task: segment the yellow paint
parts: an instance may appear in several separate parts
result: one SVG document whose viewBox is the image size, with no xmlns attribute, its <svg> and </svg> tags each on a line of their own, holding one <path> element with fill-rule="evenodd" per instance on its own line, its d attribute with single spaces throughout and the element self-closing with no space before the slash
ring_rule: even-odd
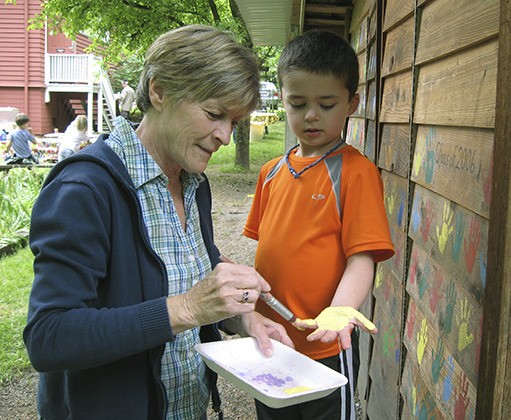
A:
<svg viewBox="0 0 511 420">
<path fill-rule="evenodd" d="M 417 333 L 417 339 L 418 343 L 417 348 L 417 356 L 419 365 L 421 364 L 424 354 L 428 339 L 428 328 L 427 321 L 424 317 L 421 324 L 421 329 L 419 333 Z"/>
<path fill-rule="evenodd" d="M 358 321 L 357 324 L 361 324 L 370 331 L 375 330 L 376 326 L 362 314 L 358 311 L 351 307 L 345 306 L 341 306 L 337 307 L 327 307 L 314 319 L 301 320 L 305 323 L 312 326 L 317 324 L 318 330 L 339 331 L 348 326 L 350 322 Z"/>
<path fill-rule="evenodd" d="M 437 226 L 436 230 L 438 241 L 438 246 L 442 256 L 444 253 L 447 241 L 454 228 L 452 225 L 452 220 L 454 212 L 450 208 L 449 204 L 445 203 L 443 210 L 443 221 L 441 229 Z"/>
<path fill-rule="evenodd" d="M 311 388 L 304 386 L 297 386 L 295 387 L 284 389 L 284 392 L 287 394 L 295 394 L 305 392 L 311 390 Z"/>
</svg>

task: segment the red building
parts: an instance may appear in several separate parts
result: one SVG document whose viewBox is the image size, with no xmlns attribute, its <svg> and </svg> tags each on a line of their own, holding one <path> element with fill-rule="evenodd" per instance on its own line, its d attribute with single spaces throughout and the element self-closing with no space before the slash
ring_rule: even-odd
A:
<svg viewBox="0 0 511 420">
<path fill-rule="evenodd" d="M 112 117 L 116 114 L 113 92 L 107 74 L 99 67 L 99 58 L 83 51 L 91 43 L 85 35 L 78 35 L 75 42 L 60 34 L 52 35 L 46 28 L 35 30 L 27 30 L 30 18 L 34 17 L 41 9 L 41 0 L 17 0 L 16 4 L 7 4 L 0 0 L 0 107 L 15 107 L 30 117 L 30 124 L 35 134 L 40 135 L 51 132 L 56 128 L 63 131 L 76 115 L 83 114 L 88 116 L 89 132 L 110 130 Z"/>
</svg>

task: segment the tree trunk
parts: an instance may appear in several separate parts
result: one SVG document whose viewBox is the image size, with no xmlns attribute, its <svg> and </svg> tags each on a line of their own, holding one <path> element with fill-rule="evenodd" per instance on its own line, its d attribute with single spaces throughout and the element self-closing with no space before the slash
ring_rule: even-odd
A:
<svg viewBox="0 0 511 420">
<path fill-rule="evenodd" d="M 236 150 L 235 165 L 240 167 L 247 171 L 250 170 L 249 148 L 250 130 L 250 118 L 248 117 L 239 122 L 236 128 Z"/>
</svg>

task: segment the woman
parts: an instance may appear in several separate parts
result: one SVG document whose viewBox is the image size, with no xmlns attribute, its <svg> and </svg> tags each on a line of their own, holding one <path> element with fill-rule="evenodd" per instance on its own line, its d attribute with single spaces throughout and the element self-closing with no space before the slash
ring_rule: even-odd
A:
<svg viewBox="0 0 511 420">
<path fill-rule="evenodd" d="M 210 188 L 203 173 L 211 156 L 220 146 L 228 144 L 233 127 L 256 107 L 258 100 L 258 69 L 253 56 L 225 33 L 206 26 L 188 26 L 173 30 L 159 37 L 148 50 L 137 94 L 137 106 L 146 114 L 135 132 L 124 118 L 118 117 L 115 129 L 107 139 L 100 138 L 92 145 L 57 164 L 46 181 L 33 211 L 31 230 L 31 248 L 35 256 L 35 276 L 24 337 L 33 366 L 40 372 L 39 409 L 42 418 L 105 419 L 205 419 L 211 385 L 205 367 L 193 347 L 199 341 L 218 339 L 217 322 L 224 320 L 229 331 L 256 337 L 263 352 L 271 356 L 270 337 L 292 346 L 291 341 L 281 326 L 254 313 L 255 303 L 262 291 L 269 291 L 270 287 L 252 268 L 224 262 L 213 242 Z"/>
</svg>

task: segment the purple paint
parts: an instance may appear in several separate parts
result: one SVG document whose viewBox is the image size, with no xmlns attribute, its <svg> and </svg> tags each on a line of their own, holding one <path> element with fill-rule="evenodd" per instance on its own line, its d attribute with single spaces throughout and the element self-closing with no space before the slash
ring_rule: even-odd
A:
<svg viewBox="0 0 511 420">
<path fill-rule="evenodd" d="M 288 376 L 285 380 L 279 378 L 269 373 L 265 373 L 267 374 L 261 374 L 256 376 L 252 378 L 252 381 L 260 383 L 263 383 L 269 386 L 273 386 L 280 387 L 284 386 L 287 382 L 289 382 L 293 380 L 293 378 Z"/>
</svg>

